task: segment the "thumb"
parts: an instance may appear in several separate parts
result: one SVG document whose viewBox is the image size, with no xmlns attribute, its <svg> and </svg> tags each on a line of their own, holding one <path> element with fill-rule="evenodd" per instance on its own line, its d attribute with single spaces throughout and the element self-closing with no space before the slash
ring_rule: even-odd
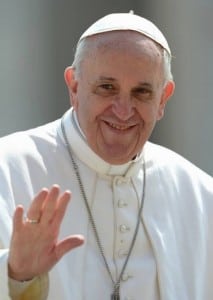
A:
<svg viewBox="0 0 213 300">
<path fill-rule="evenodd" d="M 65 254 L 71 250 L 76 248 L 77 247 L 81 246 L 84 242 L 85 240 L 83 236 L 81 235 L 72 235 L 72 236 L 65 238 L 67 239 L 62 240 L 56 245 L 55 252 L 58 261 L 59 260 L 65 255 Z"/>
</svg>

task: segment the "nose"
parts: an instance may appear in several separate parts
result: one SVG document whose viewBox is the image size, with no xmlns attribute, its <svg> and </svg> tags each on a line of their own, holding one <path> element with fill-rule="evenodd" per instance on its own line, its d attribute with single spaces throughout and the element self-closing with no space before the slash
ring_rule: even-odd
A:
<svg viewBox="0 0 213 300">
<path fill-rule="evenodd" d="M 134 106 L 132 102 L 132 100 L 130 96 L 116 96 L 113 100 L 112 109 L 113 113 L 121 120 L 125 121 L 132 117 L 134 113 Z"/>
</svg>

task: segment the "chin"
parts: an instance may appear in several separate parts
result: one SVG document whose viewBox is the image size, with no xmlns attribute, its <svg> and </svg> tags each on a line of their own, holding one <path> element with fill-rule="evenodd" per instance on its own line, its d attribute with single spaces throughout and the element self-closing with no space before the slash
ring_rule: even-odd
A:
<svg viewBox="0 0 213 300">
<path fill-rule="evenodd" d="M 127 149 L 130 147 L 125 147 L 124 145 L 120 145 L 115 147 L 112 146 L 114 145 L 105 145 L 107 144 L 103 145 L 105 146 L 101 145 L 103 147 L 96 147 L 95 151 L 98 156 L 99 156 L 105 161 L 110 164 L 117 165 L 125 164 L 126 163 L 130 161 L 137 155 L 136 150 L 137 149 Z"/>
</svg>

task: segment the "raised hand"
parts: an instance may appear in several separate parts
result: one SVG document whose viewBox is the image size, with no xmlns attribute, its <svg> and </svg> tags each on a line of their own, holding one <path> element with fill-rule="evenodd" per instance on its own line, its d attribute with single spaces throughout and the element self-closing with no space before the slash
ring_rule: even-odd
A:
<svg viewBox="0 0 213 300">
<path fill-rule="evenodd" d="M 79 235 L 73 235 L 65 238 L 64 240 L 58 241 L 58 236 L 61 223 L 71 196 L 70 192 L 66 191 L 60 195 L 60 190 L 59 186 L 55 185 L 50 190 L 46 189 L 42 189 L 40 193 L 35 197 L 27 213 L 27 219 L 24 220 L 24 210 L 22 206 L 18 206 L 15 211 L 13 219 L 13 231 L 11 241 L 8 265 L 9 276 L 14 279 L 19 281 L 32 279 L 34 277 L 48 272 L 61 258 L 65 254 L 69 251 L 83 244 L 84 240 L 83 236 Z"/>
</svg>

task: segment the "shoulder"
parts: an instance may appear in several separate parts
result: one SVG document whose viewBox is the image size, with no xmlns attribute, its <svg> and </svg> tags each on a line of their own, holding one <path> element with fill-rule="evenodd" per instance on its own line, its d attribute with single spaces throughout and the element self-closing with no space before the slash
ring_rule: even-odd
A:
<svg viewBox="0 0 213 300">
<path fill-rule="evenodd" d="M 158 168 L 163 169 L 169 169 L 171 170 L 176 169 L 185 171 L 189 172 L 193 171 L 205 173 L 205 172 L 200 169 L 194 164 L 179 154 L 174 151 L 162 146 L 149 142 L 146 145 L 145 150 L 145 154 L 149 162 L 158 166 Z"/>
<path fill-rule="evenodd" d="M 50 144 L 54 145 L 56 143 L 57 131 L 58 124 L 59 120 L 55 121 L 47 124 L 31 129 L 24 131 L 16 132 L 6 136 L 0 138 L 0 151 L 1 157 L 14 156 L 18 157 L 18 154 L 25 154 L 39 148 L 42 145 L 46 144 Z"/>
<path fill-rule="evenodd" d="M 165 181 L 167 180 L 171 181 L 171 180 L 177 184 L 182 185 L 187 185 L 187 183 L 192 186 L 202 186 L 211 191 L 213 195 L 213 178 L 208 174 L 195 165 L 194 164 L 177 153 L 165 147 L 148 142 L 145 149 L 145 154 L 147 158 L 148 164 L 154 168 L 156 172 L 158 172 L 161 179 Z"/>
<path fill-rule="evenodd" d="M 0 172 L 4 174 L 16 174 L 16 176 L 22 172 L 28 173 L 38 169 L 45 169 L 45 164 L 52 156 L 54 160 L 54 154 L 58 153 L 59 146 L 61 143 L 61 139 L 58 133 L 58 127 L 61 121 L 57 120 L 56 121 L 40 126 L 36 128 L 25 131 L 13 133 L 0 139 Z"/>
</svg>

